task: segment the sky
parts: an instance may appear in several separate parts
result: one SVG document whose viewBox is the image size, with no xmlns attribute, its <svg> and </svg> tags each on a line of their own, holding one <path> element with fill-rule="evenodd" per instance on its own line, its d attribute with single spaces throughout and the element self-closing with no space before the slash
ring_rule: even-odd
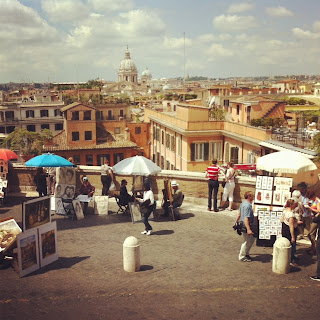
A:
<svg viewBox="0 0 320 320">
<path fill-rule="evenodd" d="M 15 82 L 49 82 L 86 81 L 97 78 L 112 81 L 117 81 L 117 71 L 128 47 L 132 58 L 137 67 L 139 75 L 148 67 L 154 79 L 190 76 L 203 76 L 213 78 L 288 75 L 303 74 L 309 75 L 320 74 L 320 0 L 255 0 L 241 1 L 219 0 L 67 0 L 0 0 L 0 83 Z"/>
</svg>

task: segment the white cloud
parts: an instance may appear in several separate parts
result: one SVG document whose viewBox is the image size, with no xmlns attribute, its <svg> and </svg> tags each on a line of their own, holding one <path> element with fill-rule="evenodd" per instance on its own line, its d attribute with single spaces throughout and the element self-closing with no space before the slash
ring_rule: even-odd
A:
<svg viewBox="0 0 320 320">
<path fill-rule="evenodd" d="M 88 5 L 91 6 L 93 10 L 104 13 L 107 13 L 111 11 L 118 11 L 116 10 L 124 11 L 131 10 L 134 8 L 134 4 L 133 0 L 88 0 Z"/>
<path fill-rule="evenodd" d="M 250 3 L 245 2 L 243 3 L 235 3 L 230 5 L 227 11 L 227 12 L 232 14 L 233 13 L 240 13 L 248 11 L 254 8 L 254 5 Z"/>
<path fill-rule="evenodd" d="M 265 9 L 267 14 L 271 16 L 280 17 L 287 17 L 294 16 L 294 13 L 288 9 L 284 7 L 280 6 L 276 7 L 270 7 Z"/>
<path fill-rule="evenodd" d="M 220 44 L 216 43 L 210 46 L 206 52 L 205 52 L 208 57 L 208 60 L 211 61 L 215 60 L 215 58 L 220 57 L 230 57 L 234 55 L 234 54 L 231 50 L 227 49 Z"/>
<path fill-rule="evenodd" d="M 163 41 L 163 45 L 165 48 L 172 49 L 180 49 L 184 48 L 184 44 L 186 47 L 190 47 L 192 44 L 192 40 L 187 38 L 185 40 L 183 37 L 179 38 L 171 37 L 172 38 L 166 37 L 165 37 Z"/>
<path fill-rule="evenodd" d="M 211 34 L 203 34 L 198 37 L 198 39 L 199 41 L 204 43 L 216 41 L 226 41 L 232 39 L 232 35 L 225 33 L 217 35 Z"/>
<path fill-rule="evenodd" d="M 297 28 L 293 28 L 292 32 L 295 38 L 305 40 L 312 40 L 319 39 L 320 37 L 320 32 L 316 33 L 308 30 L 304 30 L 300 28 L 296 27 Z"/>
<path fill-rule="evenodd" d="M 83 19 L 85 19 L 90 13 L 89 8 L 80 0 L 42 0 L 41 3 L 43 11 L 45 12 L 49 20 L 56 23 L 58 22 L 73 25 L 71 24 L 76 24 Z"/>
<path fill-rule="evenodd" d="M 213 24 L 215 28 L 223 30 L 230 32 L 233 32 L 240 31 L 252 28 L 256 26 L 256 20 L 253 16 L 249 16 L 227 15 L 223 15 L 225 14 L 218 16 L 213 19 Z"/>
</svg>

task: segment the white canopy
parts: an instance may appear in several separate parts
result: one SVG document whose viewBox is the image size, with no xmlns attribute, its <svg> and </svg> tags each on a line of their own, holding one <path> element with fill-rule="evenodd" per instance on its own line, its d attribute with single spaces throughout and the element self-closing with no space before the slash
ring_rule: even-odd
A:
<svg viewBox="0 0 320 320">
<path fill-rule="evenodd" d="M 317 166 L 309 159 L 304 155 L 298 152 L 286 150 L 287 151 L 281 151 L 272 153 L 259 158 L 258 157 L 256 169 L 259 170 L 264 170 L 269 172 L 278 173 L 291 173 L 295 174 L 308 171 L 315 170 L 317 169 Z"/>
</svg>

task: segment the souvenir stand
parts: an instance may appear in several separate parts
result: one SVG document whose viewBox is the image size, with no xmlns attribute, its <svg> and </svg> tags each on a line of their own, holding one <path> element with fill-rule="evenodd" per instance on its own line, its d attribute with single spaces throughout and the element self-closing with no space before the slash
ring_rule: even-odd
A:
<svg viewBox="0 0 320 320">
<path fill-rule="evenodd" d="M 281 232 L 282 226 L 280 220 L 282 215 L 283 207 L 288 199 L 291 197 L 291 191 L 293 180 L 292 178 L 268 176 L 264 175 L 264 176 L 257 176 L 254 203 L 254 214 L 257 218 L 258 224 L 258 229 L 257 246 L 272 246 L 277 238 L 281 236 Z"/>
<path fill-rule="evenodd" d="M 254 205 L 254 212 L 258 219 L 258 232 L 257 245 L 272 246 L 276 239 L 281 236 L 281 232 L 282 226 L 280 220 L 282 215 L 283 207 L 288 199 L 291 198 L 291 194 L 293 183 L 293 178 L 274 176 L 277 174 L 295 174 L 317 169 L 316 165 L 307 157 L 307 155 L 296 151 L 286 150 L 269 154 L 268 154 L 258 159 L 256 169 L 266 171 L 270 174 L 257 176 Z"/>
</svg>

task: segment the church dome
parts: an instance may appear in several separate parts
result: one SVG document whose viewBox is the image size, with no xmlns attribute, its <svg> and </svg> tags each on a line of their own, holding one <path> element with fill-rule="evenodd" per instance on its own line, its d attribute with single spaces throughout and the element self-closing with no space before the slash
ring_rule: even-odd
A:
<svg viewBox="0 0 320 320">
<path fill-rule="evenodd" d="M 146 66 L 146 71 L 145 69 L 142 73 L 142 76 L 151 76 L 151 72 Z"/>
<path fill-rule="evenodd" d="M 137 71 L 137 68 L 135 64 L 131 58 L 130 56 L 130 52 L 128 51 L 126 51 L 125 56 L 125 58 L 121 61 L 119 69 L 119 71 Z"/>
</svg>

